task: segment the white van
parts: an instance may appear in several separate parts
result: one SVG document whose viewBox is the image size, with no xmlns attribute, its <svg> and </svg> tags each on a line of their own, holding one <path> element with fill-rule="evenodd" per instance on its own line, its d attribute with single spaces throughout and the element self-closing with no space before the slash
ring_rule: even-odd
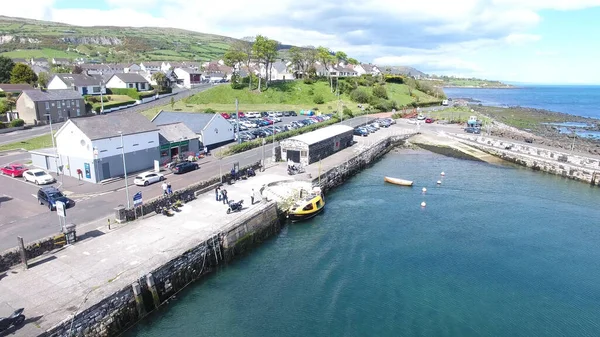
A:
<svg viewBox="0 0 600 337">
<path fill-rule="evenodd" d="M 244 115 L 248 118 L 260 118 L 261 116 L 259 112 L 248 112 Z"/>
</svg>

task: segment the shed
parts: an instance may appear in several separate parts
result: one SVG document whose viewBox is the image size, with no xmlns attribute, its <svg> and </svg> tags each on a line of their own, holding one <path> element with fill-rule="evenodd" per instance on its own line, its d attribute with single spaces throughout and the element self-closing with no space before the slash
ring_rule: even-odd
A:
<svg viewBox="0 0 600 337">
<path fill-rule="evenodd" d="M 219 114 L 215 114 L 187 112 L 170 112 L 161 110 L 151 121 L 157 125 L 162 125 L 180 122 L 184 124 L 195 133 L 200 135 L 201 146 L 212 149 L 230 142 L 234 141 L 234 133 L 233 126 L 224 118 Z"/>
<path fill-rule="evenodd" d="M 180 154 L 186 157 L 190 155 L 195 155 L 199 153 L 199 136 L 196 134 L 182 122 L 178 122 L 169 124 L 157 125 L 159 132 L 160 151 L 161 162 L 172 158 Z"/>
<path fill-rule="evenodd" d="M 290 160 L 295 163 L 299 163 L 305 166 L 327 157 L 334 153 L 343 149 L 351 145 L 353 141 L 353 128 L 349 126 L 340 124 L 330 126 L 317 130 L 286 139 L 281 141 L 281 158 L 285 161 Z"/>
</svg>

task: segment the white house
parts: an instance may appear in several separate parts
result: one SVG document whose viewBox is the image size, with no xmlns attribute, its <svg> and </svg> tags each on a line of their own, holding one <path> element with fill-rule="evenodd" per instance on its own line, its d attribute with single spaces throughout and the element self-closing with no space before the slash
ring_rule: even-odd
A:
<svg viewBox="0 0 600 337">
<path fill-rule="evenodd" d="M 170 112 L 161 110 L 152 120 L 153 124 L 160 125 L 175 123 L 183 123 L 196 134 L 200 135 L 201 147 L 205 146 L 211 149 L 230 142 L 234 141 L 234 130 L 232 125 L 224 118 L 219 114 L 180 112 Z"/>
<path fill-rule="evenodd" d="M 292 80 L 294 79 L 294 75 L 289 66 L 289 64 L 283 61 L 275 61 L 271 66 L 271 73 L 270 71 L 271 80 Z"/>
<path fill-rule="evenodd" d="M 202 83 L 202 75 L 199 71 L 189 68 L 175 68 L 173 72 L 174 72 L 177 78 L 177 85 L 183 87 L 187 88 L 191 88 L 196 86 Z"/>
<path fill-rule="evenodd" d="M 142 70 L 140 66 L 137 64 L 129 64 L 124 66 L 124 73 L 136 73 Z"/>
<path fill-rule="evenodd" d="M 150 85 L 148 81 L 144 77 L 139 74 L 135 73 L 123 73 L 119 74 L 113 74 L 106 83 L 106 88 L 131 88 L 135 89 L 139 91 L 146 91 L 150 90 Z"/>
<path fill-rule="evenodd" d="M 157 62 L 147 61 L 140 63 L 140 65 L 139 65 L 141 69 L 142 70 L 152 74 L 161 70 L 162 62 Z"/>
<path fill-rule="evenodd" d="M 228 79 L 227 78 L 226 74 L 219 72 L 213 72 L 211 73 L 206 73 L 202 75 L 203 78 L 208 81 L 212 83 L 220 82 L 220 81 L 224 80 Z"/>
<path fill-rule="evenodd" d="M 60 89 L 72 89 L 78 92 L 82 95 L 95 95 L 106 94 L 106 89 L 103 85 L 103 79 L 101 75 L 71 74 L 55 74 L 50 81 L 47 86 L 49 90 Z"/>
<path fill-rule="evenodd" d="M 70 60 L 66 58 L 53 58 L 52 60 L 52 64 L 55 65 L 62 66 L 66 66 L 71 64 Z"/>
<path fill-rule="evenodd" d="M 372 64 L 359 64 L 352 67 L 357 72 L 358 76 L 371 74 L 369 75 L 377 75 L 381 73 L 381 72 L 377 66 Z"/>
<path fill-rule="evenodd" d="M 96 183 L 109 178 L 121 176 L 124 174 L 122 142 L 125 155 L 125 161 L 128 174 L 152 168 L 155 160 L 159 160 L 159 129 L 141 114 L 133 113 L 127 114 L 115 114 L 99 115 L 91 117 L 69 119 L 55 134 L 59 166 L 66 175 L 77 177 L 79 169 L 83 174 L 83 180 Z M 32 152 L 32 163 L 36 166 L 43 168 L 48 159 L 43 158 L 43 151 Z M 52 156 L 51 160 L 55 160 Z"/>
</svg>

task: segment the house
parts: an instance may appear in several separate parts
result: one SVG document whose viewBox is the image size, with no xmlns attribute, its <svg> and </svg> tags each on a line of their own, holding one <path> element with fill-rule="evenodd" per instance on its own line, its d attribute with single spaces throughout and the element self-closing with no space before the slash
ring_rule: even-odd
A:
<svg viewBox="0 0 600 337">
<path fill-rule="evenodd" d="M 23 119 L 26 123 L 35 125 L 48 123 L 50 119 L 54 122 L 61 122 L 73 117 L 83 116 L 87 114 L 84 99 L 78 92 L 71 89 L 63 89 L 61 90 L 23 90 L 17 99 L 16 108 L 19 114 L 19 118 Z"/>
<path fill-rule="evenodd" d="M 353 141 L 353 128 L 347 125 L 333 125 L 321 129 L 306 133 L 280 141 L 281 153 L 281 157 L 283 161 L 291 161 L 306 166 L 329 156 L 334 153 L 339 151 L 351 145 Z"/>
<path fill-rule="evenodd" d="M 160 150 L 160 157 L 161 163 L 165 162 L 169 162 L 176 156 L 180 155 L 186 158 L 191 155 L 195 155 L 199 154 L 200 144 L 199 136 L 195 133 L 182 122 L 178 122 L 174 123 L 158 125 L 157 126 L 159 130 Z"/>
<path fill-rule="evenodd" d="M 95 95 L 106 94 L 106 89 L 103 85 L 104 80 L 102 75 L 71 74 L 70 74 L 55 74 L 51 79 L 47 86 L 49 90 L 60 89 L 69 89 L 77 91 L 81 95 Z"/>
<path fill-rule="evenodd" d="M 27 84 L 0 84 L 0 92 L 20 93 L 24 90 L 32 90 L 34 89 L 31 85 Z"/>
<path fill-rule="evenodd" d="M 12 58 L 13 63 L 17 64 L 19 63 L 24 64 L 31 65 L 31 62 L 23 58 Z"/>
<path fill-rule="evenodd" d="M 139 74 L 135 73 L 123 73 L 119 74 L 113 74 L 106 83 L 106 88 L 133 88 L 139 91 L 146 91 L 151 89 L 148 81 L 144 77 Z"/>
<path fill-rule="evenodd" d="M 107 70 L 108 71 L 111 73 L 125 73 L 125 68 L 128 66 L 125 64 L 114 63 L 112 64 L 106 64 Z"/>
<path fill-rule="evenodd" d="M 278 61 L 274 62 L 271 66 L 271 70 L 270 74 L 271 76 L 270 80 L 292 80 L 294 79 L 294 75 L 287 63 L 282 60 L 283 61 Z"/>
<path fill-rule="evenodd" d="M 358 76 L 358 73 L 353 69 L 349 67 L 343 66 L 337 66 L 335 68 L 337 72 L 339 77 L 354 77 Z"/>
<path fill-rule="evenodd" d="M 379 75 L 381 72 L 377 66 L 372 64 L 366 64 L 362 63 L 364 64 L 359 64 L 354 66 L 353 69 L 357 72 L 358 76 L 365 75 Z"/>
<path fill-rule="evenodd" d="M 173 71 L 177 78 L 177 85 L 187 88 L 191 88 L 196 86 L 202 83 L 202 75 L 199 71 L 189 68 L 175 68 Z"/>
<path fill-rule="evenodd" d="M 153 124 L 160 125 L 182 122 L 184 124 L 196 134 L 200 135 L 201 146 L 211 149 L 230 142 L 234 141 L 234 133 L 233 126 L 224 118 L 219 114 L 198 113 L 186 112 L 170 112 L 161 110 L 152 120 Z"/>
<path fill-rule="evenodd" d="M 110 68 L 107 66 L 103 64 L 87 63 L 83 63 L 78 65 L 83 71 L 85 73 L 89 75 L 102 75 L 110 72 Z"/>
<path fill-rule="evenodd" d="M 140 66 L 137 64 L 129 64 L 124 66 L 124 73 L 136 73 L 141 71 L 142 70 Z"/>
<path fill-rule="evenodd" d="M 47 66 L 34 65 L 30 66 L 32 70 L 33 70 L 36 75 L 38 75 L 43 72 L 48 73 L 50 72 L 50 68 Z"/>
<path fill-rule="evenodd" d="M 161 70 L 162 62 L 156 62 L 147 61 L 140 63 L 140 66 L 141 70 L 145 71 L 151 74 L 152 74 Z"/>
<path fill-rule="evenodd" d="M 213 72 L 211 73 L 207 73 L 203 75 L 204 80 L 214 83 L 219 82 L 223 80 L 226 80 L 226 75 L 220 72 Z"/>
<path fill-rule="evenodd" d="M 52 59 L 52 63 L 53 65 L 62 66 L 67 66 L 71 64 L 70 60 L 66 58 L 54 58 Z"/>
<path fill-rule="evenodd" d="M 49 61 L 45 58 L 32 58 L 31 61 L 30 60 L 32 66 L 38 66 L 46 68 L 48 68 L 50 64 L 49 65 Z"/>
<path fill-rule="evenodd" d="M 152 168 L 155 160 L 159 160 L 159 132 L 157 127 L 141 114 L 133 113 L 126 114 L 113 114 L 92 116 L 87 118 L 70 119 L 57 131 L 55 135 L 58 160 L 48 160 L 48 154 L 41 151 L 33 151 L 32 156 L 32 165 L 53 171 L 62 169 L 63 174 L 78 177 L 77 170 L 81 170 L 83 174 L 83 180 L 96 183 L 106 179 L 123 176 L 126 166 L 128 174 Z M 59 168 L 53 167 L 57 161 Z"/>
</svg>

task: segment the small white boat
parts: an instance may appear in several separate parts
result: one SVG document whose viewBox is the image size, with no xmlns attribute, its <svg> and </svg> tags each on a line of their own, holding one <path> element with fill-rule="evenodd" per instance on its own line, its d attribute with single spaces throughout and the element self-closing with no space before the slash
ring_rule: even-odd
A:
<svg viewBox="0 0 600 337">
<path fill-rule="evenodd" d="M 384 177 L 384 181 L 393 184 L 403 186 L 413 186 L 413 181 L 396 178 L 388 177 Z"/>
</svg>

